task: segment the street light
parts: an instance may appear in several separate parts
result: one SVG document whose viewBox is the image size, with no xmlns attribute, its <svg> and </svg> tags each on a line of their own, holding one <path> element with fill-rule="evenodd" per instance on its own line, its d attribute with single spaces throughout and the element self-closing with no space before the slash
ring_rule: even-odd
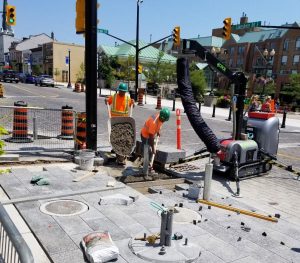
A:
<svg viewBox="0 0 300 263">
<path fill-rule="evenodd" d="M 68 83 L 67 88 L 72 88 L 70 77 L 71 76 L 70 72 L 71 74 L 70 69 L 71 69 L 70 64 L 71 64 L 70 55 L 71 52 L 69 48 L 68 50 L 68 67 L 69 65 L 68 74 Z"/>
<path fill-rule="evenodd" d="M 136 57 L 135 74 L 135 100 L 137 100 L 138 90 L 138 76 L 139 56 L 139 5 L 144 1 L 142 0 L 137 0 L 137 12 L 136 29 Z"/>
<path fill-rule="evenodd" d="M 263 51 L 263 54 L 262 52 L 265 62 L 265 79 L 262 92 L 261 97 L 262 98 L 266 97 L 265 96 L 265 90 L 267 75 L 268 67 L 271 63 L 273 60 L 273 58 L 275 54 L 275 50 L 273 49 L 269 52 L 267 48 Z"/>
</svg>

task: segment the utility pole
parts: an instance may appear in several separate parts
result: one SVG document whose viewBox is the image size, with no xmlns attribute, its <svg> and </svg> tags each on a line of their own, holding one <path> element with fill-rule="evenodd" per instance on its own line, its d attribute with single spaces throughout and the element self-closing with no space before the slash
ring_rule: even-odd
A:
<svg viewBox="0 0 300 263">
<path fill-rule="evenodd" d="M 90 0 L 85 2 L 85 64 L 86 86 L 86 117 L 87 115 L 86 124 L 86 128 L 87 148 L 96 151 L 97 149 L 97 0 Z"/>
<path fill-rule="evenodd" d="M 135 74 L 135 99 L 137 102 L 138 94 L 138 74 L 139 56 L 139 8 L 140 0 L 137 0 L 137 13 L 136 30 L 136 57 Z"/>
<path fill-rule="evenodd" d="M 6 10 L 7 0 L 4 0 L 3 2 L 3 6 L 2 21 L 2 25 L 3 31 L 6 31 L 7 30 L 6 19 Z"/>
</svg>

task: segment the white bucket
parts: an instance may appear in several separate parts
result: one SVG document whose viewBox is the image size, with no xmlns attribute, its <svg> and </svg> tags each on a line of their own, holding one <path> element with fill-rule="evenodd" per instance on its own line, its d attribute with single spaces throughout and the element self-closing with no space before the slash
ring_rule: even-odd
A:
<svg viewBox="0 0 300 263">
<path fill-rule="evenodd" d="M 95 152 L 91 150 L 81 150 L 79 154 L 79 167 L 81 170 L 85 170 L 88 171 L 93 170 L 94 166 L 94 162 Z"/>
</svg>

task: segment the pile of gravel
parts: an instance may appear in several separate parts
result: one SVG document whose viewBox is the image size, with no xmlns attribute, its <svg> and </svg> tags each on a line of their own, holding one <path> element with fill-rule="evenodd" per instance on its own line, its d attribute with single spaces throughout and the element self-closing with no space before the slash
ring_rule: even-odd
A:
<svg viewBox="0 0 300 263">
<path fill-rule="evenodd" d="M 112 147 L 116 153 L 123 156 L 127 156 L 130 155 L 135 145 L 135 133 L 134 135 L 135 130 L 133 126 L 129 123 L 123 122 L 125 123 L 119 123 L 112 125 L 111 130 L 110 140 Z"/>
</svg>

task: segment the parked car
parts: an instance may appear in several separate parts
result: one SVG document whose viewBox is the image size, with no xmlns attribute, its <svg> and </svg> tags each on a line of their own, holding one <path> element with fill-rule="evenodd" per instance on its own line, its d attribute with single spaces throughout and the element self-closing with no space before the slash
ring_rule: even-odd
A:
<svg viewBox="0 0 300 263">
<path fill-rule="evenodd" d="M 16 71 L 10 70 L 3 70 L 3 71 L 0 75 L 0 81 L 7 82 L 14 82 L 18 83 L 19 81 L 18 73 Z"/>
<path fill-rule="evenodd" d="M 41 75 L 35 78 L 35 83 L 36 87 L 37 85 L 44 86 L 50 86 L 54 87 L 54 79 L 49 75 Z"/>
<path fill-rule="evenodd" d="M 24 73 L 20 73 L 19 76 L 20 82 L 24 83 L 28 83 L 33 84 L 35 83 L 35 76 L 31 75 L 27 73 L 28 74 Z"/>
</svg>

